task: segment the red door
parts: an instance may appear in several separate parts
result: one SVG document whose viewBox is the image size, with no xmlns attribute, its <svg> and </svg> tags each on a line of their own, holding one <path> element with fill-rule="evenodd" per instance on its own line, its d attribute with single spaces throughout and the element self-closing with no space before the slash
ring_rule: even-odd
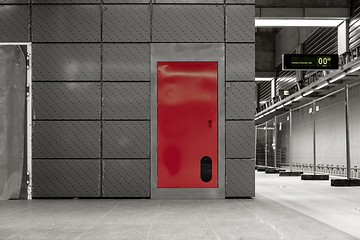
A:
<svg viewBox="0 0 360 240">
<path fill-rule="evenodd" d="M 218 66 L 217 62 L 158 62 L 157 68 L 158 72 L 158 188 L 218 188 Z"/>
</svg>

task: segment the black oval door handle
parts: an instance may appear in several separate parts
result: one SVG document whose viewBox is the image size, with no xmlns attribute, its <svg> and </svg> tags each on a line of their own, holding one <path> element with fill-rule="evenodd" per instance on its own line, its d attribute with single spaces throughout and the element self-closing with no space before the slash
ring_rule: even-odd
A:
<svg viewBox="0 0 360 240">
<path fill-rule="evenodd" d="M 201 169 L 200 167 L 201 175 L 200 173 L 202 182 L 207 182 L 211 181 L 212 177 L 212 159 L 208 156 L 203 156 L 201 160 Z"/>
</svg>

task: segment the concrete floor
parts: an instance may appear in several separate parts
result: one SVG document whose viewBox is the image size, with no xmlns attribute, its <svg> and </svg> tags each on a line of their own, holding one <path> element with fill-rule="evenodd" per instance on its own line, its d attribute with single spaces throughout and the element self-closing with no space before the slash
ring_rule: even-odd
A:
<svg viewBox="0 0 360 240">
<path fill-rule="evenodd" d="M 276 239 L 332 239 L 337 240 L 356 239 L 360 238 L 360 188 L 331 188 L 329 181 L 321 182 L 305 182 L 296 177 L 281 177 L 256 173 L 257 194 L 255 199 L 201 200 L 89 200 L 43 200 L 21 201 L 0 201 L 0 239 L 102 239 L 162 239 L 166 240 L 179 239 L 204 239 L 208 240 L 217 239 L 263 239 L 267 240 Z"/>
</svg>

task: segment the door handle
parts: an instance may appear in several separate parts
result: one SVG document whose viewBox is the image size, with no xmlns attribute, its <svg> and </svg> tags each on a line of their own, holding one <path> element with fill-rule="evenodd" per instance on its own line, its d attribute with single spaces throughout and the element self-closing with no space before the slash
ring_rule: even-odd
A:
<svg viewBox="0 0 360 240">
<path fill-rule="evenodd" d="M 208 127 L 211 128 L 212 128 L 212 120 L 208 120 Z"/>
</svg>

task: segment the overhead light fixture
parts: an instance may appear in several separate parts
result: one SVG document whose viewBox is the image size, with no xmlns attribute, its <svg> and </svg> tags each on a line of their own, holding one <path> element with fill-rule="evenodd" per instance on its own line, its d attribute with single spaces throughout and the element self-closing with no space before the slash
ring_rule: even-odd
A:
<svg viewBox="0 0 360 240">
<path fill-rule="evenodd" d="M 275 77 L 255 77 L 255 81 L 272 81 L 274 78 Z"/>
<path fill-rule="evenodd" d="M 289 101 L 282 106 L 285 106 L 289 105 L 294 101 L 291 100 Z"/>
<path fill-rule="evenodd" d="M 360 70 L 360 66 L 353 68 L 346 72 L 349 74 L 350 74 L 359 70 Z"/>
<path fill-rule="evenodd" d="M 344 20 L 338 19 L 255 19 L 255 27 L 336 27 L 341 24 Z"/>
<path fill-rule="evenodd" d="M 315 90 L 319 90 L 329 85 L 329 83 L 327 82 L 324 83 L 316 87 Z"/>
<path fill-rule="evenodd" d="M 329 83 L 333 83 L 333 82 L 337 81 L 346 76 L 345 72 L 344 74 L 343 72 L 341 75 L 329 81 Z"/>
<path fill-rule="evenodd" d="M 304 97 L 309 95 L 313 93 L 315 91 L 312 89 L 308 91 L 303 94 Z"/>
<path fill-rule="evenodd" d="M 303 96 L 301 95 L 299 96 L 294 99 L 293 98 L 293 102 L 297 101 L 303 98 Z"/>
<path fill-rule="evenodd" d="M 284 107 L 284 105 L 283 104 L 279 106 L 275 109 L 278 110 Z"/>
</svg>

